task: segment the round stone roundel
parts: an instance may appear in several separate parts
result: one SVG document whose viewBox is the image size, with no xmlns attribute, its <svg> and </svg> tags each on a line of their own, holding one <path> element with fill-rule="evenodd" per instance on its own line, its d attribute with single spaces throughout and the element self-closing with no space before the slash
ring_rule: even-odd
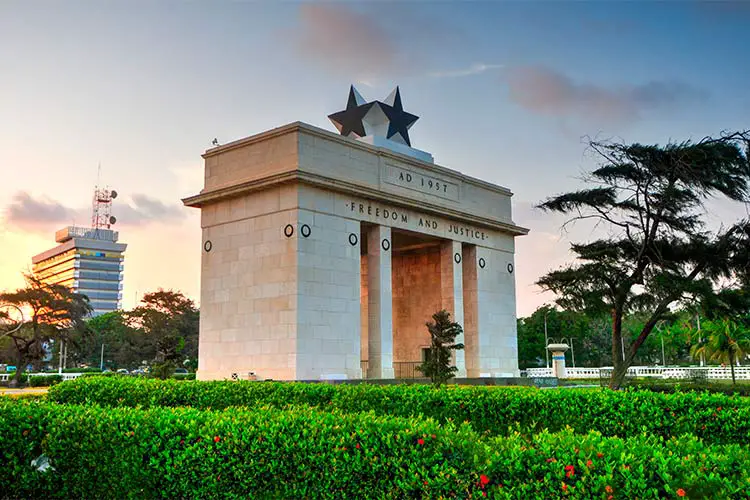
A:
<svg viewBox="0 0 750 500">
<path fill-rule="evenodd" d="M 350 233 L 348 239 L 349 237 L 349 241 L 350 245 L 355 246 L 357 245 L 358 241 L 358 236 L 354 233 Z"/>
<path fill-rule="evenodd" d="M 303 224 L 300 229 L 300 232 L 302 236 L 306 238 L 310 236 L 311 232 L 311 229 L 309 225 L 305 224 Z"/>
<path fill-rule="evenodd" d="M 294 228 L 291 224 L 287 224 L 284 229 L 284 235 L 289 238 L 290 237 L 294 234 Z"/>
<path fill-rule="evenodd" d="M 387 239 L 383 239 L 381 245 L 383 250 L 388 251 L 390 248 L 390 241 Z"/>
<path fill-rule="evenodd" d="M 206 252 L 210 252 L 212 249 L 212 243 L 210 240 L 206 240 L 203 246 L 203 247 Z"/>
<path fill-rule="evenodd" d="M 507 268 L 507 269 L 509 273 L 513 273 L 514 269 L 514 267 L 512 263 L 508 263 Z"/>
<path fill-rule="evenodd" d="M 462 258 L 460 254 L 459 253 L 455 253 L 454 256 L 454 260 L 456 264 L 461 263 Z"/>
<path fill-rule="evenodd" d="M 479 267 L 481 268 L 485 268 L 486 264 L 486 262 L 484 258 L 480 258 L 479 261 Z"/>
</svg>

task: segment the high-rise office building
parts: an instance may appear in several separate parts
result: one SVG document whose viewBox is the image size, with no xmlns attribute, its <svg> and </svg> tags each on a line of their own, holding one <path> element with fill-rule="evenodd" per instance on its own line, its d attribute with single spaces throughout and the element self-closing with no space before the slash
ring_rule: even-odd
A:
<svg viewBox="0 0 750 500">
<path fill-rule="evenodd" d="M 118 232 L 108 229 L 95 229 L 70 226 L 56 232 L 56 240 L 59 245 L 32 258 L 34 276 L 47 283 L 64 285 L 77 293 L 86 295 L 89 299 L 95 316 L 121 308 L 124 252 L 128 245 L 118 242 Z"/>
<path fill-rule="evenodd" d="M 63 285 L 76 292 L 87 296 L 93 309 L 93 316 L 116 310 L 121 308 L 124 253 L 127 247 L 125 243 L 118 243 L 118 233 L 109 228 L 117 221 L 110 214 L 111 202 L 117 195 L 116 191 L 97 188 L 94 194 L 92 228 L 70 226 L 57 231 L 55 237 L 58 246 L 37 255 L 32 258 L 34 276 L 47 283 Z"/>
</svg>

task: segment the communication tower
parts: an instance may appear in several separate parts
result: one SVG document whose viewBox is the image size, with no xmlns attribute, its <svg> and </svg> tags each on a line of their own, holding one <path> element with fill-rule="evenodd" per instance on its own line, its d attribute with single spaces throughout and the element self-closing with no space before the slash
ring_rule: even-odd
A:
<svg viewBox="0 0 750 500">
<path fill-rule="evenodd" d="M 100 188 L 96 186 L 93 199 L 92 222 L 92 228 L 96 230 L 101 229 L 108 229 L 117 222 L 116 217 L 111 215 L 111 210 L 112 202 L 117 196 L 117 191 L 106 188 Z"/>
</svg>

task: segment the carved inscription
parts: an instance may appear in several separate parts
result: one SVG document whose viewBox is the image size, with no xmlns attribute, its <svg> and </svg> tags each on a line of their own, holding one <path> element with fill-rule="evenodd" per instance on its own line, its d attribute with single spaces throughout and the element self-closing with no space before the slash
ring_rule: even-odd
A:
<svg viewBox="0 0 750 500">
<path fill-rule="evenodd" d="M 387 183 L 428 194 L 455 201 L 458 201 L 458 184 L 437 177 L 425 175 L 414 171 L 397 167 L 390 165 L 386 165 L 384 181 Z"/>
<path fill-rule="evenodd" d="M 353 200 L 346 203 L 349 212 L 366 216 L 371 219 L 388 221 L 390 226 L 414 230 L 429 230 L 443 232 L 448 236 L 455 236 L 458 240 L 466 239 L 484 241 L 488 236 L 483 230 L 459 224 L 440 222 L 434 218 L 418 214 L 416 215 L 391 207 L 365 202 L 358 202 Z"/>
</svg>

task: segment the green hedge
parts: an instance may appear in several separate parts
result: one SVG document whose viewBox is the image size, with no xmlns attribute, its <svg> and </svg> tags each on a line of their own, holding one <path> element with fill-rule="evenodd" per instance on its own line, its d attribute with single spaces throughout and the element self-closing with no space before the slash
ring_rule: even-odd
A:
<svg viewBox="0 0 750 500">
<path fill-rule="evenodd" d="M 305 405 L 348 412 L 374 411 L 378 414 L 407 417 L 423 415 L 441 421 L 469 422 L 476 431 L 499 435 L 507 434 L 509 426 L 517 424 L 522 432 L 531 433 L 546 429 L 557 431 L 570 426 L 577 432 L 597 431 L 607 436 L 630 436 L 646 433 L 667 437 L 691 434 L 702 438 L 711 444 L 747 442 L 750 437 L 750 402 L 740 397 L 695 393 L 661 394 L 644 391 L 639 392 L 580 389 L 539 390 L 531 388 L 467 387 L 450 386 L 438 389 L 425 385 L 400 385 L 396 386 L 239 382 L 182 382 L 138 379 L 134 378 L 106 379 L 89 378 L 59 385 L 50 389 L 49 398 L 55 402 L 77 404 L 92 403 L 109 406 L 151 407 L 156 406 L 191 406 L 197 408 L 223 409 L 232 406 L 268 405 L 279 408 L 289 405 Z"/>
<path fill-rule="evenodd" d="M 29 386 L 33 387 L 52 386 L 60 383 L 64 380 L 62 375 L 34 375 L 29 378 Z"/>
<path fill-rule="evenodd" d="M 9 497 L 50 498 L 439 498 L 577 498 L 653 498 L 676 497 L 679 489 L 689 497 L 746 498 L 750 457 L 747 447 L 736 445 L 706 445 L 693 436 L 666 440 L 654 435 L 629 439 L 607 438 L 593 432 L 583 436 L 567 431 L 556 434 L 543 432 L 528 438 L 516 433 L 507 437 L 483 439 L 467 426 L 441 425 L 429 420 L 317 411 L 309 407 L 285 410 L 234 408 L 218 412 L 188 408 L 104 408 L 93 406 L 58 405 L 46 402 L 0 402 L 0 439 L 4 461 L 0 471 L 0 483 Z M 54 470 L 39 472 L 29 464 L 43 454 Z"/>
</svg>

